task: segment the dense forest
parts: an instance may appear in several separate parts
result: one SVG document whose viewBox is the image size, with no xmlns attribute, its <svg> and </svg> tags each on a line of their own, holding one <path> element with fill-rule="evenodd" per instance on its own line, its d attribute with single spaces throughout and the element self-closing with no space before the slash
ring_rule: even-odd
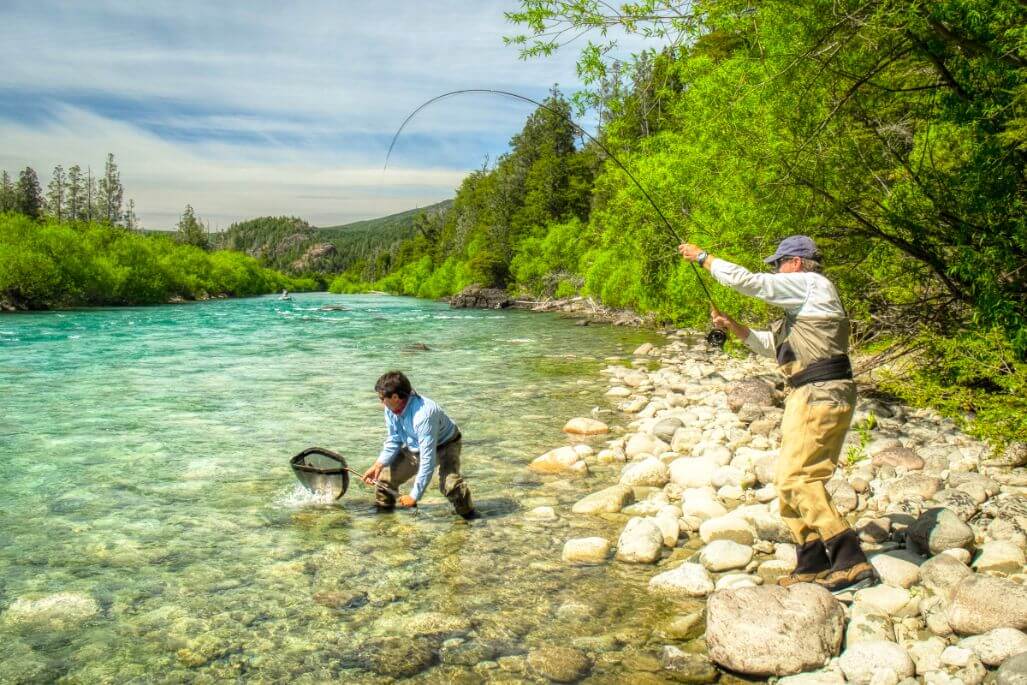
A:
<svg viewBox="0 0 1027 685">
<path fill-rule="evenodd" d="M 637 186 L 597 145 L 587 143 L 564 117 L 583 105 L 601 112 L 600 140 L 637 178 L 681 234 L 718 255 L 756 269 L 780 238 L 797 232 L 815 237 L 856 323 L 856 342 L 876 361 L 879 385 L 915 402 L 932 403 L 999 441 L 1027 433 L 1027 176 L 1027 6 L 1017 0 L 910 2 L 672 2 L 656 0 L 623 4 L 523 0 L 521 10 L 507 14 L 525 33 L 508 38 L 527 58 L 549 55 L 571 36 L 591 33 L 578 67 L 589 88 L 569 102 L 556 90 L 510 142 L 510 150 L 494 166 L 466 177 L 449 211 L 421 218 L 418 233 L 395 248 L 388 264 L 355 262 L 331 284 L 336 292 L 375 288 L 425 297 L 449 295 L 474 282 L 539 295 L 591 294 L 609 305 L 631 307 L 680 324 L 702 324 L 709 310 L 693 275 L 674 253 L 676 241 Z M 661 39 L 666 45 L 624 62 L 606 61 L 608 30 L 616 28 Z M 756 323 L 772 313 L 717 286 L 718 306 Z"/>
<path fill-rule="evenodd" d="M 89 170 L 83 175 L 79 165 L 72 165 L 66 173 L 62 166 L 55 167 L 44 196 L 36 173 L 30 166 L 21 171 L 15 184 L 5 170 L 0 175 L 0 309 L 41 309 L 72 306 L 157 304 L 179 299 L 203 299 L 219 296 L 247 296 L 283 290 L 314 290 L 318 284 L 312 279 L 292 277 L 262 266 L 256 259 L 231 250 L 211 250 L 210 232 L 187 204 L 175 233 L 143 231 L 139 225 L 133 200 L 123 205 L 124 191 L 113 155 L 108 155 L 104 173 L 98 180 Z"/>
</svg>

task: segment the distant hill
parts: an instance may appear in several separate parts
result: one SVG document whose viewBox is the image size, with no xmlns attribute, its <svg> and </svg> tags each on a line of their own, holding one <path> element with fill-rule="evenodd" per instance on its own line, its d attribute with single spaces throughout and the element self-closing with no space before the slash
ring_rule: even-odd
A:
<svg viewBox="0 0 1027 685">
<path fill-rule="evenodd" d="M 357 261 L 364 259 L 374 259 L 379 253 L 389 251 L 400 242 L 413 236 L 415 218 L 422 213 L 447 212 L 452 205 L 451 199 L 439 203 L 378 218 L 329 227 L 315 227 L 296 217 L 261 217 L 233 224 L 218 239 L 218 247 L 240 251 L 255 257 L 268 266 L 294 274 L 327 275 L 341 272 Z"/>
</svg>

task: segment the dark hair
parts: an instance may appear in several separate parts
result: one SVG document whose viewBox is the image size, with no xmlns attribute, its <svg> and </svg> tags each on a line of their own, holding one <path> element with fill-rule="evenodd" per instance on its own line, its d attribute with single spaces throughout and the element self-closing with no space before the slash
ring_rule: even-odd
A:
<svg viewBox="0 0 1027 685">
<path fill-rule="evenodd" d="M 408 378 L 401 371 L 388 371 L 379 378 L 376 383 L 374 388 L 377 393 L 385 397 L 390 397 L 397 394 L 402 400 L 408 398 L 412 393 L 412 387 Z"/>
</svg>

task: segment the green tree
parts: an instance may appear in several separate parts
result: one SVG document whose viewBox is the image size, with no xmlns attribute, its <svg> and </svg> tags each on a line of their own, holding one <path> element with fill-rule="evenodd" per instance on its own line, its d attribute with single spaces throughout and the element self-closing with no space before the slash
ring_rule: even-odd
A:
<svg viewBox="0 0 1027 685">
<path fill-rule="evenodd" d="M 6 212 L 15 211 L 16 205 L 16 192 L 15 187 L 7 171 L 3 170 L 0 174 L 0 212 Z"/>
<path fill-rule="evenodd" d="M 134 231 L 140 229 L 138 218 L 135 211 L 135 204 L 134 199 L 129 199 L 127 206 L 122 218 L 124 227 L 130 231 Z"/>
<path fill-rule="evenodd" d="M 208 232 L 203 225 L 197 218 L 191 205 L 187 204 L 185 209 L 177 225 L 177 238 L 179 242 L 206 250 L 210 247 Z"/>
<path fill-rule="evenodd" d="M 86 213 L 84 209 L 86 203 L 85 196 L 86 192 L 80 166 L 76 164 L 71 166 L 68 170 L 67 175 L 67 188 L 65 194 L 65 206 L 63 214 L 68 219 L 72 221 L 86 219 Z"/>
<path fill-rule="evenodd" d="M 60 164 L 54 167 L 48 187 L 46 201 L 48 213 L 53 216 L 59 221 L 65 218 L 65 211 L 67 188 L 67 178 L 64 169 Z"/>
<path fill-rule="evenodd" d="M 123 194 L 123 189 L 120 179 L 120 174 L 112 153 L 108 153 L 103 177 L 99 180 L 98 187 L 97 203 L 100 220 L 112 225 L 116 225 L 122 220 Z"/>
<path fill-rule="evenodd" d="M 34 219 L 42 218 L 44 204 L 41 187 L 36 172 L 30 167 L 26 167 L 20 174 L 16 189 L 15 210 Z"/>
</svg>

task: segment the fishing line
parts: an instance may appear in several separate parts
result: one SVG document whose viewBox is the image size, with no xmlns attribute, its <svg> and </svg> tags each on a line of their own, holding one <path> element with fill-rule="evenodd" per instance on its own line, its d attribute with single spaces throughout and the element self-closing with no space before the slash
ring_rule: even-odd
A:
<svg viewBox="0 0 1027 685">
<path fill-rule="evenodd" d="M 390 144 L 383 169 L 383 175 L 387 168 L 394 146 L 405 127 L 417 114 L 430 105 L 441 100 L 464 94 L 488 94 L 506 96 L 532 104 L 557 116 L 571 125 L 576 130 L 598 146 L 630 179 L 654 209 L 673 238 L 680 244 L 686 242 L 677 232 L 645 188 L 616 156 L 595 137 L 563 113 L 538 101 L 516 93 L 494 89 L 462 89 L 445 93 L 427 100 L 410 113 L 397 130 Z M 694 262 L 688 262 L 699 285 L 712 307 L 716 306 L 711 294 Z M 700 225 L 695 219 L 689 219 L 694 223 Z"/>
</svg>

